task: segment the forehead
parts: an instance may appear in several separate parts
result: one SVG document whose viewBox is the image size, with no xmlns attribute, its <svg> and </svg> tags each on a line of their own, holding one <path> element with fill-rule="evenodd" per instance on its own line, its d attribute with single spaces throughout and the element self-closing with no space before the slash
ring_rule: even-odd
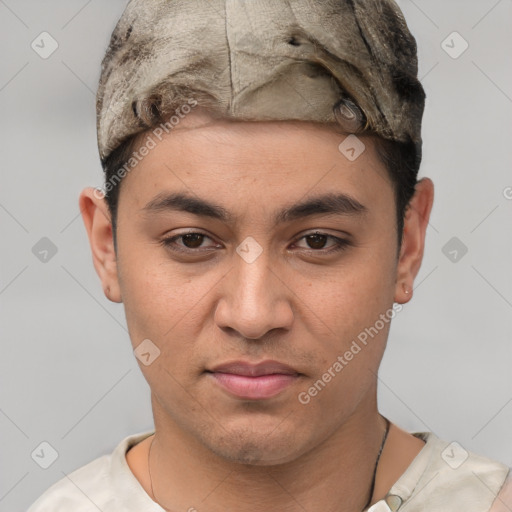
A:
<svg viewBox="0 0 512 512">
<path fill-rule="evenodd" d="M 336 192 L 345 193 L 361 203 L 369 202 L 374 204 L 392 198 L 392 186 L 387 171 L 377 155 L 372 138 L 367 136 L 350 139 L 333 126 L 301 121 L 236 121 L 214 119 L 200 111 L 187 116 L 169 133 L 146 132 L 138 138 L 138 148 L 148 145 L 152 148 L 125 177 L 123 186 L 130 197 L 131 206 L 142 210 L 151 200 L 166 193 L 184 192 L 204 198 L 212 198 L 232 209 L 248 207 L 246 201 L 251 200 L 267 205 L 277 202 L 282 203 L 303 199 L 307 196 Z M 346 140 L 351 140 L 358 158 L 353 158 L 354 152 L 346 152 Z"/>
</svg>

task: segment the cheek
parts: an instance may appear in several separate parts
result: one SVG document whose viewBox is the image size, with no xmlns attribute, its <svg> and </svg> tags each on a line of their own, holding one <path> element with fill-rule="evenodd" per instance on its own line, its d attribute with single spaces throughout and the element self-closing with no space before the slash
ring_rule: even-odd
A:
<svg viewBox="0 0 512 512">
<path fill-rule="evenodd" d="M 195 333 L 195 328 L 199 328 L 197 316 L 201 307 L 201 301 L 209 287 L 214 286 L 214 279 L 199 279 L 179 270 L 176 264 L 162 258 L 160 249 L 153 246 L 136 254 L 123 253 L 120 245 L 118 265 L 121 290 L 130 336 L 135 347 L 144 338 L 154 339 L 158 346 L 168 345 L 169 340 L 177 339 L 176 347 L 188 346 Z"/>
<path fill-rule="evenodd" d="M 331 276 L 330 280 L 323 280 L 318 295 L 310 296 L 310 309 L 316 308 L 328 330 L 324 329 L 328 333 L 323 342 L 318 346 L 316 371 L 303 390 L 304 401 L 310 401 L 311 409 L 320 412 L 326 408 L 333 412 L 346 413 L 348 409 L 356 405 L 375 380 L 375 376 L 383 355 L 392 319 L 397 315 L 393 306 L 395 261 L 392 252 L 384 245 L 376 245 L 369 250 L 360 251 L 360 256 Z"/>
<path fill-rule="evenodd" d="M 298 403 L 302 404 L 311 414 L 323 415 L 326 410 L 330 411 L 332 421 L 341 416 L 350 414 L 360 402 L 374 383 L 385 348 L 391 322 L 396 313 L 393 309 L 391 279 L 364 265 L 364 271 L 353 267 L 349 275 L 340 277 L 326 288 L 329 300 L 313 298 L 310 307 L 318 306 L 324 325 L 328 325 L 328 333 L 316 347 L 314 371 L 303 387 L 299 390 Z M 332 423 L 326 421 L 326 428 Z"/>
<path fill-rule="evenodd" d="M 391 251 L 380 243 L 370 247 L 360 248 L 346 264 L 342 265 L 325 280 L 321 293 L 311 300 L 320 307 L 320 311 L 329 319 L 330 324 L 335 325 L 346 334 L 357 335 L 360 330 L 374 324 L 381 314 L 386 312 L 393 304 L 396 264 Z"/>
<path fill-rule="evenodd" d="M 133 349 L 137 352 L 137 347 L 145 340 L 149 339 L 158 349 L 156 358 L 146 366 L 141 358 L 139 366 L 152 391 L 159 397 L 167 397 L 163 402 L 171 401 L 177 409 L 182 408 L 192 414 L 189 392 L 194 393 L 198 378 L 204 369 L 200 341 L 205 317 L 200 317 L 206 288 L 205 280 L 195 280 L 181 274 L 168 265 L 152 264 L 148 258 L 132 266 L 135 262 L 122 266 L 123 282 L 122 290 L 128 328 Z"/>
</svg>

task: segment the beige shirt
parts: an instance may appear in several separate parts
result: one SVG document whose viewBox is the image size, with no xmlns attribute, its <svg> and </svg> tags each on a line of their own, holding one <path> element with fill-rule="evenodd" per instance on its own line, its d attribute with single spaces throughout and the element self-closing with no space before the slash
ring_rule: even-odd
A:
<svg viewBox="0 0 512 512">
<path fill-rule="evenodd" d="M 386 498 L 371 506 L 367 512 L 418 512 L 422 511 L 443 512 L 512 512 L 512 473 L 508 467 L 496 461 L 465 451 L 459 444 L 442 441 L 432 433 L 420 432 L 412 434 L 425 441 L 425 445 L 402 475 L 391 488 Z M 53 485 L 29 508 L 27 512 L 134 512 L 166 512 L 151 499 L 129 468 L 125 455 L 130 448 L 155 432 L 151 431 L 129 436 L 122 440 L 112 453 L 98 458 L 71 473 Z"/>
</svg>

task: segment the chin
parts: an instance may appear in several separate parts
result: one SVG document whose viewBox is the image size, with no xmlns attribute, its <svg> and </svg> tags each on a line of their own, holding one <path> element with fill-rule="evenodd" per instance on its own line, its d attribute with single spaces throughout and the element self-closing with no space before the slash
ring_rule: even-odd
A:
<svg viewBox="0 0 512 512">
<path fill-rule="evenodd" d="M 202 443 L 211 451 L 218 456 L 230 461 L 242 464 L 268 466 L 286 463 L 296 459 L 308 449 L 297 439 L 297 431 L 289 424 L 264 421 L 260 422 L 252 420 L 242 423 L 219 426 L 219 428 L 200 435 Z"/>
<path fill-rule="evenodd" d="M 284 441 L 279 443 L 272 443 L 267 440 L 263 440 L 232 438 L 226 435 L 223 440 L 215 444 L 208 445 L 209 449 L 218 456 L 224 459 L 241 464 L 259 466 L 271 466 L 286 463 L 296 459 L 298 455 L 296 452 L 297 446 L 289 446 L 288 443 L 284 444 Z"/>
</svg>

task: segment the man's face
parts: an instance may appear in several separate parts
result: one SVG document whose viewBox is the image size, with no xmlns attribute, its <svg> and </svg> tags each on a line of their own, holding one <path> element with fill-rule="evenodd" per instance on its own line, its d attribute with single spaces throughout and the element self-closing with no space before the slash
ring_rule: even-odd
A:
<svg viewBox="0 0 512 512">
<path fill-rule="evenodd" d="M 142 370 L 152 390 L 155 416 L 223 457 L 241 462 L 267 464 L 290 461 L 326 441 L 353 413 L 362 414 L 374 408 L 376 375 L 386 342 L 396 286 L 397 246 L 395 203 L 392 184 L 368 137 L 361 138 L 367 149 L 352 162 L 337 147 L 346 137 L 314 123 L 287 122 L 255 123 L 215 122 L 205 125 L 196 112 L 162 140 L 124 179 L 120 193 L 117 230 L 119 284 L 133 348 L 148 339 L 160 349 L 160 356 Z M 241 376 L 240 366 L 214 373 L 216 367 L 237 361 L 251 365 L 270 360 L 289 366 L 288 373 L 271 376 Z M 177 194 L 217 205 L 227 218 L 206 215 L 206 207 L 191 213 L 165 198 Z M 325 195 L 340 196 L 338 212 L 323 212 L 321 207 L 299 209 L 289 216 L 277 214 Z M 285 372 L 278 367 L 267 367 L 262 373 Z"/>
</svg>

